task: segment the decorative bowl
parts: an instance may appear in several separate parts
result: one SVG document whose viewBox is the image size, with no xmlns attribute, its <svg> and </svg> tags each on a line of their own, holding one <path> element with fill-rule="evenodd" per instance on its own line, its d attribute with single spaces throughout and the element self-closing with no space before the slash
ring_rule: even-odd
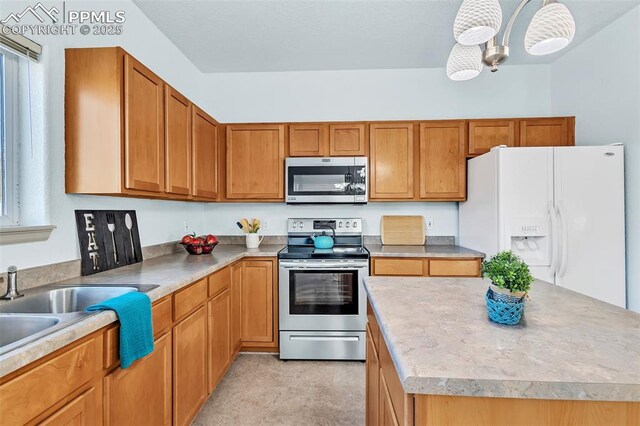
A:
<svg viewBox="0 0 640 426">
<path fill-rule="evenodd" d="M 188 253 L 193 255 L 210 254 L 218 243 L 208 244 L 185 244 L 181 243 L 185 248 Z"/>
</svg>

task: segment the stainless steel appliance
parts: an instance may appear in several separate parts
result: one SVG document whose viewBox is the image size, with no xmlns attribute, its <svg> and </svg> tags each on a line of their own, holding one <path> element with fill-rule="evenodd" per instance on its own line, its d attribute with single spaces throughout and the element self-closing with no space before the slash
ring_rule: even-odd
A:
<svg viewBox="0 0 640 426">
<path fill-rule="evenodd" d="M 312 359 L 365 360 L 366 298 L 364 287 L 364 277 L 368 275 L 369 265 L 369 253 L 363 245 L 362 219 L 288 219 L 288 246 L 279 252 L 279 303 L 280 359 Z M 335 230 L 334 248 L 328 249 L 316 249 L 310 235 L 320 234 L 330 228 Z"/>
<path fill-rule="evenodd" d="M 302 157 L 300 158 L 287 158 L 285 163 L 286 173 L 286 201 L 291 204 L 310 203 L 336 203 L 363 204 L 368 201 L 367 192 L 367 157 L 338 157 L 332 158 Z"/>
</svg>

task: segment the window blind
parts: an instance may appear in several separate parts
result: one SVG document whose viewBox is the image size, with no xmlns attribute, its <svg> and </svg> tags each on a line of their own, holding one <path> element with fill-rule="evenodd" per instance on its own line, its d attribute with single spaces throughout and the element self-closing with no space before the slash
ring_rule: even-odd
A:
<svg viewBox="0 0 640 426">
<path fill-rule="evenodd" d="M 0 24 L 0 46 L 1 46 L 15 53 L 35 61 L 39 61 L 40 56 L 42 52 L 42 46 L 39 44 L 19 34 L 6 34 L 4 30 L 4 25 Z"/>
</svg>

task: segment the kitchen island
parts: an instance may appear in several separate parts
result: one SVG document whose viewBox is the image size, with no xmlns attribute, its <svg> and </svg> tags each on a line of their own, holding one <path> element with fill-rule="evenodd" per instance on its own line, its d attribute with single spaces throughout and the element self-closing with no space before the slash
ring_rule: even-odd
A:
<svg viewBox="0 0 640 426">
<path fill-rule="evenodd" d="M 484 298 L 488 282 L 475 278 L 421 278 L 369 277 L 365 284 L 369 299 L 367 337 L 367 423 L 418 425 L 445 424 L 630 424 L 640 424 L 640 315 L 541 281 L 534 282 L 521 324 L 512 328 L 488 322 Z"/>
</svg>

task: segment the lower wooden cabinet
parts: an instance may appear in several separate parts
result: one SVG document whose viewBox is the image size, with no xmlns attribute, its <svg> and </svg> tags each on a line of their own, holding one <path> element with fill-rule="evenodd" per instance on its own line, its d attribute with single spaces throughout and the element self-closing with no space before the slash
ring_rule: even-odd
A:
<svg viewBox="0 0 640 426">
<path fill-rule="evenodd" d="M 379 420 L 379 425 L 384 426 L 399 426 L 398 418 L 394 410 L 393 402 L 390 394 L 385 375 L 383 370 L 379 370 Z"/>
<path fill-rule="evenodd" d="M 209 358 L 209 385 L 208 392 L 212 392 L 214 388 L 222 378 L 230 364 L 233 352 L 231 337 L 231 314 L 230 289 L 226 289 L 221 293 L 208 302 L 208 332 Z"/>
<path fill-rule="evenodd" d="M 420 276 L 443 277 L 480 277 L 481 258 L 402 258 L 380 257 L 373 257 L 371 260 L 371 276 Z"/>
<path fill-rule="evenodd" d="M 208 394 L 207 377 L 207 320 L 206 309 L 203 305 L 181 322 L 174 326 L 173 333 L 173 424 L 177 426 L 187 424 L 191 422 L 206 399 Z"/>
<path fill-rule="evenodd" d="M 104 417 L 106 426 L 112 425 L 116 426 L 125 425 L 171 425 L 172 421 L 172 334 L 169 332 L 156 340 L 154 350 L 151 354 L 136 362 L 126 369 L 118 368 L 104 378 Z"/>
<path fill-rule="evenodd" d="M 101 424 L 102 403 L 101 399 L 102 393 L 99 385 L 89 389 L 74 399 L 45 420 L 39 425 L 50 426 L 85 426 Z"/>
<path fill-rule="evenodd" d="M 231 345 L 234 352 L 238 351 L 242 343 L 242 318 L 241 314 L 242 306 L 242 286 L 243 268 L 242 263 L 237 263 L 231 267 Z"/>
<path fill-rule="evenodd" d="M 380 395 L 380 367 L 376 347 L 368 325 L 367 327 L 366 350 L 366 426 L 377 426 L 378 424 L 379 405 Z"/>
<path fill-rule="evenodd" d="M 272 346 L 276 339 L 274 331 L 274 321 L 276 317 L 274 313 L 274 301 L 276 297 L 274 283 L 274 262 L 270 260 L 252 260 L 243 262 L 241 327 L 243 344 L 249 346 Z"/>
</svg>

